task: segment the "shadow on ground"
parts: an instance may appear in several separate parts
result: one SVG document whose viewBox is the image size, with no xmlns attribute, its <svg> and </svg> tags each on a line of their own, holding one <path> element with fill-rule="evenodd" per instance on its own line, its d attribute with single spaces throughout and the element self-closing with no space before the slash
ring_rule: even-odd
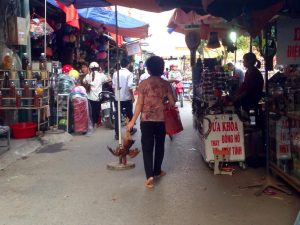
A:
<svg viewBox="0 0 300 225">
<path fill-rule="evenodd" d="M 37 153 L 55 153 L 59 152 L 66 151 L 68 150 L 63 148 L 63 143 L 59 143 L 57 144 L 49 145 L 37 151 Z"/>
</svg>

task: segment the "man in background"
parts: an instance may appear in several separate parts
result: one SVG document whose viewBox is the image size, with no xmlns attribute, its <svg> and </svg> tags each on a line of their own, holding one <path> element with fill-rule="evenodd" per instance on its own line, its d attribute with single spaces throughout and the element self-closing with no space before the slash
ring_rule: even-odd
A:
<svg viewBox="0 0 300 225">
<path fill-rule="evenodd" d="M 143 61 L 140 61 L 139 63 L 139 67 L 137 73 L 136 82 L 137 86 L 139 84 L 139 80 L 141 76 L 141 75 L 145 73 L 145 69 Z"/>
<path fill-rule="evenodd" d="M 119 81 L 120 95 L 121 109 L 124 109 L 127 117 L 131 120 L 133 115 L 133 104 L 135 100 L 133 90 L 134 87 L 133 82 L 133 75 L 128 69 L 130 65 L 129 59 L 125 58 L 124 57 L 121 61 L 121 68 L 119 71 Z M 115 123 L 115 139 L 118 140 L 119 138 L 118 115 L 118 107 L 117 101 L 118 103 L 117 88 L 118 90 L 117 83 L 117 73 L 116 71 L 113 75 L 112 85 L 115 91 L 115 106 L 116 110 Z M 131 130 L 131 134 L 133 135 L 137 131 L 136 127 Z"/>
<path fill-rule="evenodd" d="M 233 76 L 238 78 L 239 80 L 239 85 L 240 87 L 242 83 L 243 83 L 245 75 L 243 71 L 235 66 L 234 65 L 233 63 L 229 62 L 228 64 L 227 62 L 228 70 L 233 72 Z"/>
</svg>

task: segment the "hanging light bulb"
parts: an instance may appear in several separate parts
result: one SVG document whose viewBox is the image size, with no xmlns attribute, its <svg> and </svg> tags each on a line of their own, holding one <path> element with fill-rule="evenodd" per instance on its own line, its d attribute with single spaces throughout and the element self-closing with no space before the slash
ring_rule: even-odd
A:
<svg viewBox="0 0 300 225">
<path fill-rule="evenodd" d="M 234 43 L 235 43 L 237 39 L 237 33 L 234 31 L 230 32 L 230 36 L 229 34 L 230 40 Z"/>
</svg>

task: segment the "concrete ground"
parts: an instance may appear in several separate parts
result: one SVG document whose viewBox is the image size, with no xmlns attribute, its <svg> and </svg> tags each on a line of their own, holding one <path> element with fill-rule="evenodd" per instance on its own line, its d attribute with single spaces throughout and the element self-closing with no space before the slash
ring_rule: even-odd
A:
<svg viewBox="0 0 300 225">
<path fill-rule="evenodd" d="M 239 170 L 232 176 L 215 176 L 202 159 L 199 150 L 198 138 L 192 127 L 191 107 L 187 103 L 181 113 L 185 129 L 182 133 L 176 136 L 172 143 L 167 137 L 166 144 L 166 152 L 163 168 L 168 174 L 156 182 L 153 190 L 144 189 L 145 176 L 141 154 L 131 161 L 136 163 L 136 168 L 128 171 L 111 171 L 106 169 L 106 165 L 113 161 L 118 161 L 106 149 L 107 145 L 114 147 L 117 143 L 113 140 L 114 132 L 100 127 L 90 136 L 75 136 L 71 142 L 48 146 L 19 160 L 0 172 L 0 225 L 167 225 L 284 225 L 292 225 L 300 208 L 299 195 L 288 196 L 278 193 L 272 196 L 263 195 L 259 197 L 253 196 L 254 190 L 239 190 L 239 186 L 258 181 L 264 176 L 264 169 L 250 169 L 243 171 Z M 140 148 L 140 133 L 136 133 L 135 137 L 137 141 L 135 146 Z"/>
</svg>

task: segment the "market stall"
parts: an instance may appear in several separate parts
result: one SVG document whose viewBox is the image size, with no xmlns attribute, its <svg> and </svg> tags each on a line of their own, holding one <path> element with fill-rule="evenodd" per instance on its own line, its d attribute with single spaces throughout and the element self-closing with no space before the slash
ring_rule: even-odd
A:
<svg viewBox="0 0 300 225">
<path fill-rule="evenodd" d="M 204 159 L 212 169 L 219 151 L 225 152 L 224 158 L 218 160 L 220 161 L 229 162 L 239 162 L 241 167 L 245 168 L 245 157 L 244 134 L 244 125 L 237 114 L 236 114 L 233 106 L 226 103 L 222 100 L 227 96 L 232 96 L 238 88 L 238 78 L 233 77 L 227 72 L 220 72 L 210 71 L 207 67 L 201 74 L 200 82 L 194 86 L 193 109 L 194 127 L 199 134 L 201 145 L 201 152 Z M 200 74 L 194 74 L 194 76 L 200 76 Z"/>
<path fill-rule="evenodd" d="M 300 125 L 300 69 L 300 48 L 299 44 L 300 38 L 300 27 L 299 29 L 300 20 L 285 17 L 278 19 L 277 24 L 278 44 L 277 49 L 277 62 L 280 66 L 280 70 L 273 76 L 269 79 L 270 111 L 270 166 L 272 171 L 281 177 L 298 191 L 300 190 L 300 147 L 299 143 Z"/>
</svg>

